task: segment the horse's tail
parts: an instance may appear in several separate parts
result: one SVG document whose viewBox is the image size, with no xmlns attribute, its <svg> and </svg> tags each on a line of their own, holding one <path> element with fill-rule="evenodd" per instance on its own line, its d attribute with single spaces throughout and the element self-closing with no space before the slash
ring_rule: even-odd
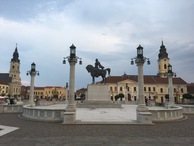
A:
<svg viewBox="0 0 194 146">
<path fill-rule="evenodd" d="M 111 69 L 109 68 L 104 69 L 108 72 L 108 76 L 110 76 Z"/>
</svg>

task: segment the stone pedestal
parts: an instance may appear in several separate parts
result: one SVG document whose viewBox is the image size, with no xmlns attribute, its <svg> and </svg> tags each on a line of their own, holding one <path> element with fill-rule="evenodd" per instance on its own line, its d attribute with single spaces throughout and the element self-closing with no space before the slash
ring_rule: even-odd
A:
<svg viewBox="0 0 194 146">
<path fill-rule="evenodd" d="M 76 112 L 66 111 L 64 113 L 63 119 L 64 118 L 62 125 L 63 124 L 74 124 L 76 120 Z"/>
<path fill-rule="evenodd" d="M 105 84 L 90 84 L 89 86 L 88 84 L 87 91 L 87 96 L 85 101 L 81 104 L 77 104 L 77 107 L 84 108 L 116 108 L 121 107 L 121 104 L 115 103 L 114 104 L 111 100 L 111 95 L 109 90 L 109 86 Z"/>
<path fill-rule="evenodd" d="M 143 111 L 145 112 L 137 112 L 137 121 L 138 123 L 147 124 L 152 124 L 152 113 L 151 112 L 147 112 Z"/>
</svg>

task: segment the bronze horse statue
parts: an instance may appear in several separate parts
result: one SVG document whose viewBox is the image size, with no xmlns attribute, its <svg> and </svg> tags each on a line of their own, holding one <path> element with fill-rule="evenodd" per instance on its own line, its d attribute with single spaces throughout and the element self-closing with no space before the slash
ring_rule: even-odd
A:
<svg viewBox="0 0 194 146">
<path fill-rule="evenodd" d="M 91 74 L 92 78 L 92 82 L 94 85 L 95 81 L 95 77 L 97 77 L 101 76 L 102 77 L 102 81 L 104 81 L 106 77 L 107 71 L 109 76 L 110 76 L 110 70 L 111 72 L 110 68 L 102 69 L 97 69 L 91 65 L 87 65 L 86 68 L 87 71 Z"/>
</svg>

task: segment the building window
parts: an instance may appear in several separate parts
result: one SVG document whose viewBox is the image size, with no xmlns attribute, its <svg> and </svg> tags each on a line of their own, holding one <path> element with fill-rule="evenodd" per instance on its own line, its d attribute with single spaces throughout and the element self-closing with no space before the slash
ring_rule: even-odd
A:
<svg viewBox="0 0 194 146">
<path fill-rule="evenodd" d="M 115 91 L 117 91 L 117 87 L 115 87 Z"/>
<path fill-rule="evenodd" d="M 174 93 L 176 93 L 176 88 L 174 88 Z"/>
<path fill-rule="evenodd" d="M 163 93 L 163 88 L 160 88 L 160 92 Z"/>
<path fill-rule="evenodd" d="M 144 91 L 146 91 L 146 87 L 144 87 Z"/>
<path fill-rule="evenodd" d="M 181 93 L 183 93 L 184 92 L 182 87 L 181 89 Z"/>
<path fill-rule="evenodd" d="M 164 69 L 167 69 L 167 65 L 165 63 L 164 65 Z"/>
<path fill-rule="evenodd" d="M 122 87 L 120 87 L 120 91 L 122 91 Z"/>
<path fill-rule="evenodd" d="M 113 90 L 111 86 L 110 89 L 111 92 Z"/>
<path fill-rule="evenodd" d="M 148 91 L 151 91 L 151 87 L 148 87 Z"/>
<path fill-rule="evenodd" d="M 136 92 L 136 87 L 134 87 L 134 91 Z"/>
<path fill-rule="evenodd" d="M 130 87 L 127 87 L 127 91 L 130 91 Z"/>
</svg>

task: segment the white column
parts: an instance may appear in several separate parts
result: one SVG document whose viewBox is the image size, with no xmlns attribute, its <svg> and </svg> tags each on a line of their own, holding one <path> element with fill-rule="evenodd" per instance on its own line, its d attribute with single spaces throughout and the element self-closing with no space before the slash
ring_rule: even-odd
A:
<svg viewBox="0 0 194 146">
<path fill-rule="evenodd" d="M 31 76 L 30 89 L 30 94 L 29 98 L 30 106 L 35 106 L 34 99 L 34 80 L 36 73 L 35 72 L 31 72 L 30 74 Z"/>
<path fill-rule="evenodd" d="M 173 90 L 173 85 L 172 80 L 173 76 L 170 74 L 168 74 L 168 86 L 169 98 L 169 102 L 168 106 L 173 106 L 174 105 L 174 101 Z"/>
<path fill-rule="evenodd" d="M 75 97 L 74 90 L 75 92 L 75 64 L 77 63 L 77 59 L 75 58 L 69 58 L 69 61 L 68 59 L 70 66 L 70 71 L 69 86 L 69 98 L 67 107 L 64 113 L 63 125 L 64 124 L 71 124 L 75 123 L 76 119 L 76 112 Z"/>
<path fill-rule="evenodd" d="M 75 92 L 74 94 L 75 90 L 75 66 L 76 62 L 75 60 L 73 61 L 68 62 L 70 63 L 70 71 L 69 86 L 69 95 L 68 106 L 66 110 L 75 111 Z"/>
<path fill-rule="evenodd" d="M 144 81 L 143 70 L 143 66 L 144 62 L 140 61 L 141 62 L 137 62 L 138 70 L 138 98 L 139 102 L 138 104 L 137 111 L 141 112 L 142 111 L 148 111 L 148 109 L 145 104 L 144 89 Z"/>
</svg>

